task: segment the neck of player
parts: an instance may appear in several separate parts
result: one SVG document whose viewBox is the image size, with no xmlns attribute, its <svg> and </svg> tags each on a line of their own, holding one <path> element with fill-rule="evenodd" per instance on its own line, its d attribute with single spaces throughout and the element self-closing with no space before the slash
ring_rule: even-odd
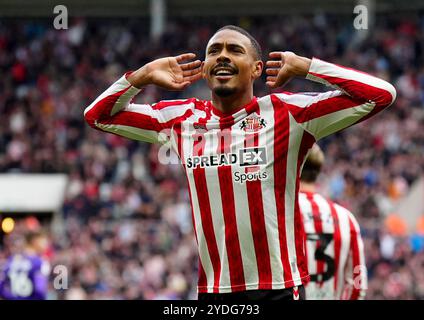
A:
<svg viewBox="0 0 424 320">
<path fill-rule="evenodd" d="M 230 113 L 237 109 L 250 103 L 254 97 L 253 92 L 253 86 L 251 89 L 245 90 L 240 93 L 235 93 L 227 97 L 223 97 L 219 96 L 212 91 L 212 102 L 214 107 L 223 113 Z"/>
<path fill-rule="evenodd" d="M 314 183 L 310 183 L 302 181 L 300 181 L 299 191 L 304 192 L 315 192 L 316 188 Z"/>
</svg>

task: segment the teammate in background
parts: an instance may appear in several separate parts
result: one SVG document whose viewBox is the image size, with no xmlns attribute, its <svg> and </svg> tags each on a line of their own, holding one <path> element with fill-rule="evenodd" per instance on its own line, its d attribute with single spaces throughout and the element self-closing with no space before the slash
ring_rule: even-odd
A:
<svg viewBox="0 0 424 320">
<path fill-rule="evenodd" d="M 309 153 L 304 165 L 300 180 L 299 204 L 303 219 L 307 239 L 306 244 L 306 250 L 311 281 L 306 285 L 306 296 L 308 300 L 335 299 L 349 300 L 364 299 L 367 287 L 367 273 L 364 255 L 364 248 L 358 223 L 352 213 L 345 208 L 325 198 L 317 192 L 315 183 L 324 160 L 324 155 L 320 148 L 315 144 Z"/>
<path fill-rule="evenodd" d="M 50 271 L 49 263 L 42 258 L 42 254 L 46 251 L 48 244 L 48 238 L 42 231 L 30 231 L 25 236 L 25 247 L 22 253 L 14 254 L 8 258 L 5 265 L 0 271 L 0 298 L 8 300 L 43 300 L 47 298 L 48 288 L 48 282 Z"/>
<path fill-rule="evenodd" d="M 195 54 L 191 53 L 157 59 L 132 72 L 126 73 L 89 105 L 84 112 L 85 119 L 89 125 L 96 129 L 151 143 L 169 143 L 180 158 L 187 177 L 193 214 L 193 224 L 200 257 L 198 286 L 199 300 L 266 299 L 304 299 L 304 289 L 302 285 L 309 280 L 305 255 L 303 226 L 298 205 L 298 185 L 301 167 L 305 156 L 315 141 L 364 120 L 391 105 L 397 95 L 394 87 L 387 82 L 371 75 L 314 58 L 301 57 L 291 52 L 271 52 L 266 63 L 267 85 L 271 88 L 279 88 L 292 78 L 297 76 L 332 86 L 337 90 L 320 93 L 279 93 L 256 98 L 253 93 L 253 82 L 261 77 L 264 65 L 259 44 L 246 30 L 233 26 L 225 26 L 216 32 L 208 42 L 204 62 L 195 59 Z M 153 105 L 132 103 L 133 98 L 147 85 L 154 85 L 171 90 L 182 90 L 201 78 L 205 79 L 211 91 L 211 101 L 205 101 L 193 98 L 183 100 L 161 101 Z"/>
</svg>

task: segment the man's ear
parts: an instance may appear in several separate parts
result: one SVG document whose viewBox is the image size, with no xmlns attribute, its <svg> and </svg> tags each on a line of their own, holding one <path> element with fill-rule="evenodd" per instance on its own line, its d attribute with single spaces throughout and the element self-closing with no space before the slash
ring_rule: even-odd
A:
<svg viewBox="0 0 424 320">
<path fill-rule="evenodd" d="M 252 77 L 255 79 L 259 78 L 261 75 L 263 71 L 264 64 L 263 61 L 259 60 L 254 62 L 254 68 L 252 73 Z"/>
</svg>

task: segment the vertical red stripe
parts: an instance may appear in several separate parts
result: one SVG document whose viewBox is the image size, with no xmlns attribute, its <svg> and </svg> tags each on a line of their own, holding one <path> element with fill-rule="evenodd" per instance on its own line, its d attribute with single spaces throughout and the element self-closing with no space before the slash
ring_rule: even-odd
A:
<svg viewBox="0 0 424 320">
<path fill-rule="evenodd" d="M 293 281 L 288 253 L 286 229 L 285 210 L 285 195 L 287 170 L 287 157 L 289 141 L 290 127 L 288 112 L 287 108 L 281 104 L 280 100 L 274 96 L 270 96 L 274 111 L 274 184 L 276 205 L 278 224 L 281 260 L 282 259 L 284 280 L 287 285 Z"/>
<path fill-rule="evenodd" d="M 205 272 L 199 255 L 198 262 L 198 279 L 199 277 L 198 283 L 199 291 L 200 293 L 204 293 L 207 292 L 207 289 L 205 289 L 207 286 L 207 277 Z M 197 234 L 196 236 L 196 242 L 197 240 Z"/>
<path fill-rule="evenodd" d="M 349 223 L 351 239 L 350 244 L 350 248 L 352 256 L 352 270 L 354 283 L 350 300 L 357 300 L 359 297 L 360 292 L 360 288 L 356 288 L 355 285 L 356 281 L 355 280 L 356 276 L 360 275 L 360 273 L 359 272 L 355 273 L 355 268 L 359 266 L 360 265 L 360 261 L 358 243 L 357 241 L 358 235 L 354 225 L 350 217 L 349 218 Z"/>
<path fill-rule="evenodd" d="M 321 234 L 323 233 L 322 222 L 320 214 L 319 208 L 313 197 L 314 193 L 307 193 L 307 198 L 309 201 L 311 205 L 315 231 L 316 234 Z M 324 265 L 325 267 L 324 261 L 318 260 L 317 261 L 317 273 L 318 275 L 323 273 L 324 271 Z M 316 243 L 317 250 L 321 246 L 320 241 L 319 239 Z M 324 281 L 320 281 L 320 279 L 317 280 L 317 285 L 322 285 Z"/>
<path fill-rule="evenodd" d="M 328 201 L 328 202 L 333 220 L 334 230 L 334 236 L 333 234 L 334 242 L 334 259 L 335 267 L 334 286 L 334 290 L 336 294 L 338 291 L 339 265 L 340 257 L 341 241 L 341 237 L 339 221 L 336 209 L 335 208 L 334 203 L 330 201 Z"/>
<path fill-rule="evenodd" d="M 250 217 L 251 223 L 256 257 L 259 277 L 259 289 L 272 289 L 272 276 L 269 251 L 265 224 L 265 220 L 263 208 L 262 194 L 260 181 L 247 181 L 246 184 Z"/>
<path fill-rule="evenodd" d="M 232 176 L 232 165 L 218 167 L 218 173 L 225 228 L 225 240 L 227 252 L 231 284 L 232 288 L 237 287 L 237 290 L 245 290 L 245 279 L 241 252 L 237 226 L 236 217 L 234 194 Z M 229 126 L 225 128 L 221 124 L 221 130 L 218 134 L 218 148 L 217 153 L 219 154 L 231 152 L 231 125 L 225 124 Z"/>
</svg>

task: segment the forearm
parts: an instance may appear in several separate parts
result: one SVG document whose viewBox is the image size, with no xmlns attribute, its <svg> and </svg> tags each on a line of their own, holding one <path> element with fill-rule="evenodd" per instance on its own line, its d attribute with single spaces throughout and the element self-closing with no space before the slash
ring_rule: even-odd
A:
<svg viewBox="0 0 424 320">
<path fill-rule="evenodd" d="M 293 76 L 306 77 L 310 69 L 311 64 L 312 60 L 308 58 L 300 56 L 296 56 L 296 58 L 291 65 L 290 69 L 293 75 Z"/>
<path fill-rule="evenodd" d="M 396 96 L 396 90 L 391 84 L 383 80 L 362 72 L 333 64 L 313 58 L 310 64 L 306 79 L 322 83 L 337 88 L 336 90 L 319 93 L 299 94 L 287 96 L 283 94 L 279 96 L 282 100 L 288 102 L 290 112 L 298 123 L 317 140 L 355 124 L 365 120 L 383 110 L 392 104 Z"/>
<path fill-rule="evenodd" d="M 85 109 L 84 113 L 84 117 L 87 123 L 95 129 L 120 135 L 131 139 L 153 143 L 164 143 L 161 133 L 163 129 L 170 129 L 176 121 L 187 117 L 192 114 L 195 103 L 195 99 L 189 99 L 166 101 L 160 101 L 152 105 L 148 104 L 140 104 L 130 103 L 133 98 L 142 90 L 136 86 L 143 87 L 146 83 L 143 79 L 143 74 L 141 68 L 135 72 L 128 73 L 120 78 L 113 84 Z"/>
<path fill-rule="evenodd" d="M 124 75 L 114 83 L 87 107 L 84 112 L 85 119 L 89 125 L 97 129 L 96 122 L 105 121 L 112 118 L 117 113 L 125 108 L 130 102 L 141 90 L 132 85 Z"/>
<path fill-rule="evenodd" d="M 382 110 L 392 104 L 396 96 L 396 89 L 389 83 L 381 79 L 360 71 L 340 66 L 317 59 L 313 58 L 309 69 L 306 78 L 318 82 L 335 87 L 342 91 L 356 101 L 364 103 L 367 102 L 373 103 L 377 109 L 376 111 Z"/>
<path fill-rule="evenodd" d="M 137 70 L 128 75 L 127 78 L 128 82 L 133 86 L 140 89 L 150 84 L 152 84 L 150 77 L 149 65 L 148 64 L 143 66 Z"/>
</svg>

